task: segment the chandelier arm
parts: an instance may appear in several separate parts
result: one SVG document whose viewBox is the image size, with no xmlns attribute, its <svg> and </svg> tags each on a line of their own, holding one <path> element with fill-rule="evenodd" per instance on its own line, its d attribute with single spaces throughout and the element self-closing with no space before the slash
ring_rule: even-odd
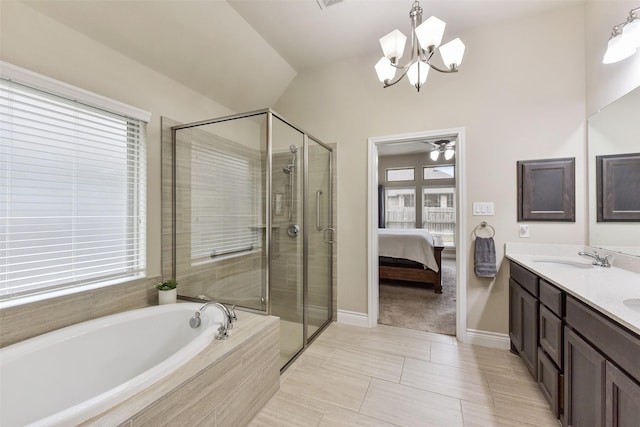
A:
<svg viewBox="0 0 640 427">
<path fill-rule="evenodd" d="M 444 73 L 454 73 L 458 72 L 458 71 L 457 67 L 456 67 L 452 69 L 443 69 L 433 65 L 429 62 L 427 61 L 426 63 L 433 69 L 439 72 Z"/>
<path fill-rule="evenodd" d="M 394 85 L 404 78 L 408 71 L 408 66 L 404 67 L 406 68 L 398 68 L 403 70 L 402 74 L 394 80 L 386 80 L 382 83 L 384 83 L 384 88 L 386 88 Z M 411 64 L 406 64 L 409 65 Z"/>
</svg>

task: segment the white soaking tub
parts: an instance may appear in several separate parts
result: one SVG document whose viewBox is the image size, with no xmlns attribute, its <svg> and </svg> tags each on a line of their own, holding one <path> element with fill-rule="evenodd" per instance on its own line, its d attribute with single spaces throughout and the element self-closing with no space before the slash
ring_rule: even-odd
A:
<svg viewBox="0 0 640 427">
<path fill-rule="evenodd" d="M 0 349 L 0 426 L 7 427 L 28 425 L 45 426 L 69 426 L 81 423 L 120 403 L 169 374 L 184 364 L 210 344 L 223 320 L 222 312 L 213 306 L 202 313 L 202 325 L 196 329 L 189 327 L 189 321 L 201 304 L 182 303 L 144 308 L 92 320 L 58 330 Z"/>
</svg>

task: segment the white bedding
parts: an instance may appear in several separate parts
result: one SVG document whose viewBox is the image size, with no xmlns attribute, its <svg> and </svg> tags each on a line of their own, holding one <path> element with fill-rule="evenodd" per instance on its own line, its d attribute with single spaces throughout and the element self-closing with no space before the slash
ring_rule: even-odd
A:
<svg viewBox="0 0 640 427">
<path fill-rule="evenodd" d="M 409 260 L 421 263 L 437 273 L 439 270 L 434 254 L 434 239 L 425 229 L 378 229 L 378 246 L 379 256 L 408 259 Z"/>
</svg>

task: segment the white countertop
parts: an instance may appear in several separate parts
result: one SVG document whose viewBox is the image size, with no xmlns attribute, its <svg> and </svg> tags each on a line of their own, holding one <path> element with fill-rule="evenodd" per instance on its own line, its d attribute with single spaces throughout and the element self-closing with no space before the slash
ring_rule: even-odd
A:
<svg viewBox="0 0 640 427">
<path fill-rule="evenodd" d="M 630 271 L 615 267 L 607 268 L 591 266 L 591 258 L 578 256 L 577 252 L 584 249 L 583 247 L 564 245 L 551 245 L 545 250 L 534 249 L 528 253 L 520 246 L 511 246 L 507 242 L 506 257 L 524 267 L 605 315 L 616 321 L 640 336 L 640 308 L 633 309 L 622 302 L 628 299 L 640 299 L 640 274 Z"/>
</svg>

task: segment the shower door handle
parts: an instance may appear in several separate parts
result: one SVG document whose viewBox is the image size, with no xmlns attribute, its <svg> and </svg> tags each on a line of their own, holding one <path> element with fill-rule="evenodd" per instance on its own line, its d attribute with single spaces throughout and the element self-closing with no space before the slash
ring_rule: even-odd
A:
<svg viewBox="0 0 640 427">
<path fill-rule="evenodd" d="M 326 229 L 322 230 L 323 236 L 323 241 L 326 243 L 331 244 L 335 243 L 334 237 L 335 229 L 333 228 L 324 228 Z"/>
<path fill-rule="evenodd" d="M 321 196 L 323 192 L 321 191 L 323 190 L 317 190 L 316 193 L 316 222 L 315 226 L 317 231 L 323 231 L 320 222 L 321 211 L 320 206 Z"/>
</svg>

